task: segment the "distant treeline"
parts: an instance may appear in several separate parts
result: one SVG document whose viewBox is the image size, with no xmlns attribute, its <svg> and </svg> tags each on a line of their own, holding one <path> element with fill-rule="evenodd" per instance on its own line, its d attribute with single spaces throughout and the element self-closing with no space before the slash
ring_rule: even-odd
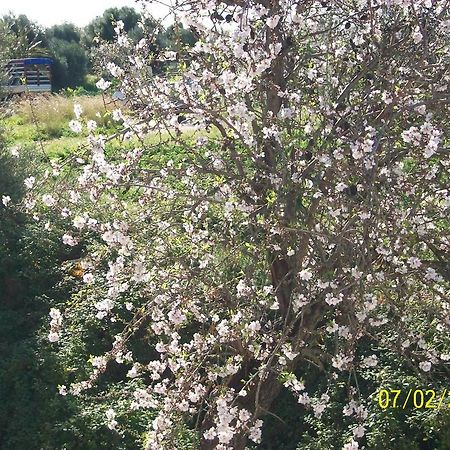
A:
<svg viewBox="0 0 450 450">
<path fill-rule="evenodd" d="M 176 50 L 176 42 L 191 45 L 195 43 L 195 37 L 191 32 L 185 29 L 176 29 L 172 26 L 163 29 L 154 19 L 146 19 L 144 23 L 139 24 L 142 16 L 132 7 L 108 8 L 102 15 L 95 18 L 85 28 L 80 28 L 71 23 L 66 23 L 48 28 L 43 28 L 24 15 L 15 16 L 11 14 L 5 15 L 0 18 L 1 60 L 39 55 L 54 58 L 53 75 L 53 88 L 57 90 L 82 86 L 89 90 L 94 88 L 94 84 L 87 79 L 87 75 L 92 71 L 90 54 L 103 41 L 112 42 L 115 36 L 114 23 L 120 20 L 124 22 L 124 29 L 132 40 L 136 42 L 147 36 L 154 36 L 152 43 L 156 52 L 163 49 Z"/>
</svg>

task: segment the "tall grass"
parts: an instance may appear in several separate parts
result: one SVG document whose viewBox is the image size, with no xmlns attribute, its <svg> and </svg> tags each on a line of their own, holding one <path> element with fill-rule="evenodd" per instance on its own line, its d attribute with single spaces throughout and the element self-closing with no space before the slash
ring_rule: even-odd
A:
<svg viewBox="0 0 450 450">
<path fill-rule="evenodd" d="M 80 104 L 83 110 L 83 117 L 87 120 L 95 120 L 99 126 L 107 126 L 110 119 L 107 113 L 110 108 L 105 103 L 102 96 L 82 96 L 75 99 L 57 95 L 40 96 L 30 97 L 19 101 L 15 108 L 16 112 L 25 122 L 37 124 L 38 128 L 44 133 L 46 138 L 57 138 L 69 131 L 68 125 L 69 121 L 75 118 L 74 109 L 74 103 Z"/>
</svg>

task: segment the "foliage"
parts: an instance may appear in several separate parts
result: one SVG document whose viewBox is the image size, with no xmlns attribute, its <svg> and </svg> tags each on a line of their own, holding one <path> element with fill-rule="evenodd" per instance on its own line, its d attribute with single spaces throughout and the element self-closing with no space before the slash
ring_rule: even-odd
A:
<svg viewBox="0 0 450 450">
<path fill-rule="evenodd" d="M 48 40 L 57 39 L 62 40 L 67 42 L 71 42 L 80 43 L 81 39 L 81 31 L 74 25 L 70 23 L 63 23 L 65 24 L 55 25 L 51 27 L 46 30 L 46 36 Z"/>
<path fill-rule="evenodd" d="M 71 131 L 88 134 L 85 147 L 40 176 L 39 188 L 26 195 L 23 207 L 46 223 L 54 214 L 66 223 L 61 238 L 68 251 L 78 251 L 76 292 L 68 302 L 52 310 L 48 339 L 59 348 L 58 357 L 70 375 L 60 389 L 74 400 L 91 402 L 100 397 L 104 423 L 113 436 L 139 435 L 148 450 L 179 449 L 185 445 L 204 450 L 241 450 L 251 445 L 269 449 L 277 435 L 279 447 L 321 449 L 445 447 L 449 416 L 435 407 L 381 410 L 375 399 L 380 389 L 402 388 L 404 398 L 410 388 L 445 390 L 450 358 L 448 285 L 448 152 L 449 130 L 447 98 L 450 14 L 448 1 L 438 1 L 278 2 L 189 1 L 175 17 L 196 34 L 195 46 L 177 45 L 177 56 L 167 52 L 159 56 L 177 68 L 173 76 L 151 76 L 149 66 L 154 59 L 154 39 L 132 40 L 120 19 L 115 25 L 113 42 L 100 48 L 106 80 L 100 79 L 98 89 L 119 91 L 127 104 L 112 111 L 113 120 L 121 128 L 108 137 L 76 108 Z M 300 432 L 284 443 L 274 413 L 287 423 L 298 417 Z M 186 123 L 197 130 L 189 140 L 182 137 Z M 211 125 L 218 131 L 212 137 L 204 134 Z M 149 432 L 141 436 L 147 420 Z M 151 133 L 157 140 L 145 141 Z"/>
<path fill-rule="evenodd" d="M 31 21 L 24 15 L 15 16 L 8 14 L 0 18 L 0 29 L 3 36 L 8 36 L 8 42 L 6 46 L 3 50 L 6 51 L 6 59 L 16 58 L 20 58 L 39 55 L 45 52 L 46 41 L 45 40 L 45 34 L 41 27 Z"/>
<path fill-rule="evenodd" d="M 48 310 L 49 292 L 59 277 L 57 263 L 62 248 L 54 237 L 22 214 L 13 212 L 10 206 L 6 209 L 5 200 L 0 207 L 0 286 L 2 286 L 0 293 L 0 352 L 2 356 L 0 363 L 0 394 L 2 401 L 0 412 L 0 448 L 30 448 L 42 442 L 42 437 L 62 413 L 64 406 L 55 396 L 56 386 L 60 380 L 61 369 L 50 351 L 44 335 L 37 336 L 37 331 L 43 324 Z M 2 141 L 0 148 L 0 193 L 4 200 L 7 195 L 16 204 L 24 194 L 25 188 L 23 182 L 24 176 L 31 168 L 37 159 L 26 153 L 16 156 L 9 154 Z"/>
<path fill-rule="evenodd" d="M 54 64 L 52 70 L 52 81 L 56 90 L 63 88 L 80 86 L 84 83 L 85 77 L 87 74 L 88 58 L 84 49 L 79 44 L 72 42 L 68 42 L 57 39 L 52 39 L 50 49 L 53 59 L 54 57 Z"/>
<path fill-rule="evenodd" d="M 87 52 L 80 44 L 81 34 L 79 30 L 71 24 L 56 25 L 46 31 L 47 45 L 49 52 L 54 60 L 54 64 L 52 70 L 52 83 L 56 91 L 68 87 L 73 88 L 84 84 L 85 78 L 88 72 L 89 62 Z"/>
<path fill-rule="evenodd" d="M 106 448 L 128 449 L 139 448 L 150 417 L 127 412 L 127 399 L 123 400 L 121 419 L 130 423 L 131 432 L 126 432 L 121 435 L 111 432 L 105 425 L 103 419 L 107 407 L 98 401 L 75 399 L 61 395 L 57 386 L 67 382 L 71 375 L 55 357 L 54 350 L 48 340 L 48 313 L 51 308 L 65 303 L 76 285 L 76 278 L 70 269 L 74 264 L 73 260 L 79 250 L 68 252 L 60 240 L 59 217 L 52 217 L 53 225 L 52 229 L 44 229 L 31 217 L 24 214 L 14 207 L 34 184 L 27 176 L 31 173 L 37 175 L 46 169 L 46 160 L 31 147 L 21 146 L 7 147 L 2 133 L 0 141 L 0 238 L 0 350 L 2 357 L 0 363 L 0 448 L 11 449 L 54 448 L 99 450 Z M 63 360 L 66 367 L 74 362 L 69 353 Z M 108 401 L 118 396 L 111 392 Z M 122 404 L 117 400 L 116 406 L 119 411 Z"/>
<path fill-rule="evenodd" d="M 195 36 L 193 32 L 188 29 L 184 28 L 182 24 L 177 23 L 175 24 L 169 25 L 162 35 L 161 39 L 164 41 L 163 47 L 175 51 L 177 51 L 180 45 L 183 46 L 193 46 L 197 42 L 197 38 Z"/>
<path fill-rule="evenodd" d="M 116 21 L 122 21 L 124 25 L 124 29 L 128 32 L 135 32 L 141 15 L 133 8 L 126 6 L 119 8 L 110 8 L 105 10 L 103 14 L 92 21 L 86 28 L 83 36 L 84 44 L 88 47 L 92 47 L 94 44 L 94 40 L 96 37 L 106 41 L 112 41 L 116 35 L 114 29 Z"/>
<path fill-rule="evenodd" d="M 74 109 L 74 99 L 59 95 L 50 95 L 46 97 L 40 96 L 23 100 L 15 105 L 16 113 L 27 123 L 32 125 L 39 134 L 35 139 L 44 139 L 60 137 L 64 135 L 69 136 L 77 136 L 70 129 L 69 122 L 75 118 Z M 80 105 L 87 120 L 96 120 L 99 126 L 106 126 L 110 120 L 107 113 L 112 107 L 105 104 L 106 99 L 101 96 L 81 96 L 76 98 L 76 103 Z"/>
<path fill-rule="evenodd" d="M 176 45 L 194 45 L 195 37 L 190 31 L 179 26 L 170 26 L 166 29 L 149 15 L 142 19 L 135 9 L 128 7 L 108 9 L 84 28 L 80 29 L 70 23 L 55 25 L 45 30 L 24 15 L 4 15 L 0 20 L 1 41 L 0 45 L 3 49 L 2 56 L 4 60 L 34 56 L 50 56 L 54 61 L 52 72 L 53 87 L 56 92 L 65 89 L 84 88 L 86 92 L 97 92 L 96 85 L 89 80 L 89 73 L 93 70 L 89 56 L 102 43 L 113 41 L 115 34 L 114 29 L 117 23 L 122 23 L 125 30 L 134 43 L 144 39 L 151 41 L 151 51 L 156 54 L 161 50 L 166 49 L 176 50 Z"/>
</svg>

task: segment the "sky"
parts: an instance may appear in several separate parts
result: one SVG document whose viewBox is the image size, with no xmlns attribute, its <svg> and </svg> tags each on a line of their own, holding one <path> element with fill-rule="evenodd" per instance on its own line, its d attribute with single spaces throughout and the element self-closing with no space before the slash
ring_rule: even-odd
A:
<svg viewBox="0 0 450 450">
<path fill-rule="evenodd" d="M 112 7 L 133 6 L 139 10 L 140 8 L 134 0 L 34 0 L 0 0 L 0 16 L 9 12 L 16 14 L 25 14 L 30 19 L 45 27 L 66 22 L 71 22 L 78 26 L 82 27 L 86 25 L 97 16 L 101 15 L 105 9 Z M 156 18 L 161 18 L 164 14 L 164 7 L 153 5 L 150 10 L 151 14 Z"/>
</svg>

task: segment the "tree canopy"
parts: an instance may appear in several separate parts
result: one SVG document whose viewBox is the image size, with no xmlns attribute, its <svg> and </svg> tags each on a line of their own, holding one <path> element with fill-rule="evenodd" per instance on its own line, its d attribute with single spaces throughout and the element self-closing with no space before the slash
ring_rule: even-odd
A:
<svg viewBox="0 0 450 450">
<path fill-rule="evenodd" d="M 393 437 L 379 432 L 387 419 L 373 399 L 386 385 L 395 386 L 402 377 L 443 391 L 448 375 L 449 346 L 448 301 L 448 146 L 449 132 L 447 95 L 450 15 L 447 1 L 279 1 L 192 1 L 175 13 L 176 21 L 192 29 L 197 39 L 193 47 L 177 45 L 177 52 L 162 52 L 159 58 L 177 62 L 174 76 L 149 76 L 152 40 L 135 42 L 127 35 L 125 23 L 116 22 L 114 42 L 108 46 L 103 69 L 110 79 L 97 83 L 102 90 L 119 89 L 127 107 L 112 113 L 119 129 L 110 139 L 136 140 L 120 152 L 110 153 L 107 140 L 91 126 L 86 152 L 71 165 L 76 176 L 58 178 L 67 187 L 57 192 L 39 192 L 39 205 L 67 216 L 67 228 L 61 240 L 69 247 L 86 244 L 81 264 L 84 284 L 80 289 L 76 308 L 64 304 L 52 317 L 49 339 L 66 352 L 87 328 L 100 330 L 105 337 L 71 383 L 61 389 L 66 393 L 85 396 L 114 387 L 116 395 L 104 417 L 109 428 L 119 433 L 127 427 L 126 413 L 137 410 L 154 415 L 147 438 L 147 449 L 176 449 L 180 431 L 186 428 L 198 436 L 200 449 L 242 449 L 262 442 L 266 423 L 288 393 L 303 420 L 300 448 L 378 448 Z M 78 132 L 86 126 L 79 110 L 71 128 Z M 194 132 L 190 139 L 182 136 L 187 125 Z M 446 428 L 438 419 L 428 427 Z"/>
<path fill-rule="evenodd" d="M 95 30 L 105 41 L 96 51 L 102 75 L 96 86 L 113 99 L 114 109 L 107 113 L 114 124 L 109 136 L 75 104 L 70 130 L 88 135 L 85 144 L 64 160 L 55 160 L 43 173 L 27 173 L 22 210 L 45 229 L 55 229 L 74 277 L 73 296 L 52 301 L 48 319 L 48 340 L 65 371 L 59 394 L 101 412 L 107 444 L 126 449 L 130 435 L 148 450 L 335 449 L 444 449 L 448 447 L 448 381 L 450 356 L 449 289 L 449 115 L 450 3 L 445 0 L 276 1 L 266 0 L 192 0 L 173 7 L 174 26 L 166 33 L 177 41 L 155 53 L 155 34 L 160 32 L 147 13 L 153 2 L 148 0 L 141 19 L 143 36 L 136 40 L 133 13 L 128 24 L 117 16 L 111 30 L 101 17 Z M 154 74 L 148 69 L 157 60 L 174 70 Z M 3 210 L 12 207 L 5 188 Z"/>
<path fill-rule="evenodd" d="M 127 32 L 136 30 L 140 16 L 138 12 L 133 8 L 125 6 L 120 8 L 109 8 L 100 16 L 96 18 L 86 27 L 84 35 L 84 44 L 89 47 L 93 45 L 94 38 L 98 37 L 106 41 L 112 41 L 115 36 L 114 26 L 115 27 L 115 22 L 122 21 L 124 25 L 124 28 Z"/>
</svg>

